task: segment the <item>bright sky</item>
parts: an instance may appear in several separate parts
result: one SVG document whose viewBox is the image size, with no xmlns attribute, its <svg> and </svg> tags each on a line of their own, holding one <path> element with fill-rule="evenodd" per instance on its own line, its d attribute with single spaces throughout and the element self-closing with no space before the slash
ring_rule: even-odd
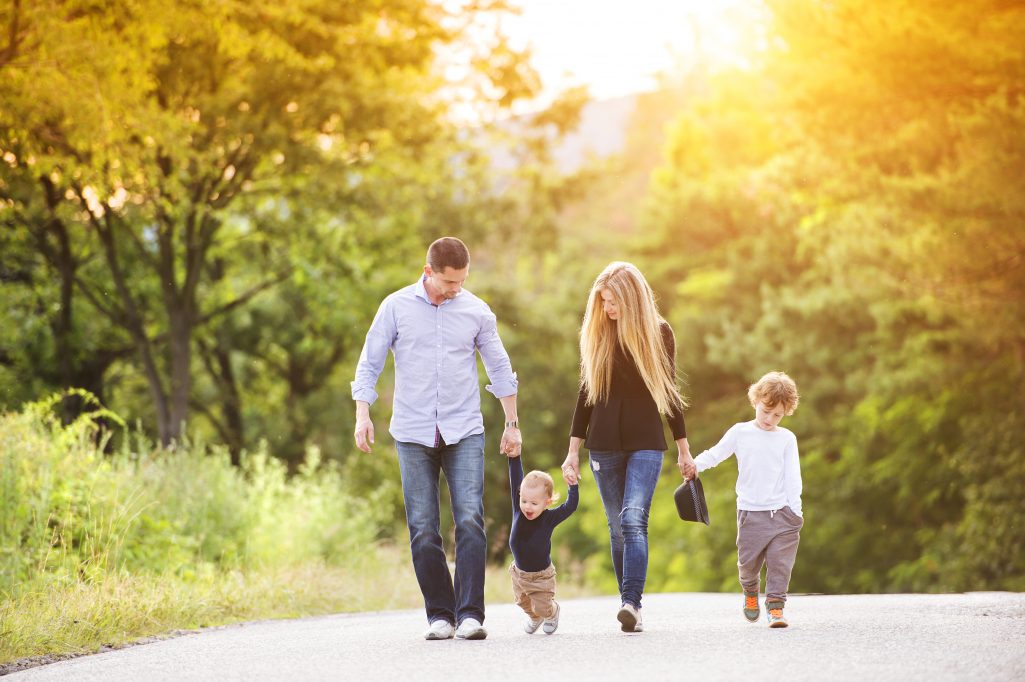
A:
<svg viewBox="0 0 1025 682">
<path fill-rule="evenodd" d="M 533 50 L 532 62 L 542 77 L 548 98 L 569 86 L 584 84 L 589 86 L 592 97 L 599 99 L 655 88 L 655 72 L 669 72 L 693 65 L 701 54 L 714 65 L 744 65 L 757 40 L 756 24 L 763 13 L 759 0 L 511 0 L 524 9 L 522 14 L 504 20 L 502 26 L 517 47 L 530 46 Z"/>
</svg>

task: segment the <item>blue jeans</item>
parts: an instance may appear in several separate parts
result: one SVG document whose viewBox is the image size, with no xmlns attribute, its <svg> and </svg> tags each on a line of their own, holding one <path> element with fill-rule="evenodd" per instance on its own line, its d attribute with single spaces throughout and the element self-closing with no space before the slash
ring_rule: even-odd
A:
<svg viewBox="0 0 1025 682">
<path fill-rule="evenodd" d="M 428 622 L 444 620 L 457 625 L 470 616 L 484 622 L 484 583 L 486 552 L 483 507 L 484 434 L 477 434 L 466 437 L 458 443 L 435 448 L 414 443 L 396 442 L 414 570 L 424 599 Z M 440 532 L 440 505 L 439 482 L 443 470 L 451 495 L 456 540 L 454 584 L 449 569 Z"/>
<path fill-rule="evenodd" d="M 647 533 L 649 512 L 655 488 L 662 468 L 663 452 L 655 450 L 625 451 L 592 451 L 590 455 L 591 467 L 603 504 L 609 527 L 612 559 L 622 601 L 639 608 L 646 578 L 648 558 L 648 542 Z"/>
</svg>

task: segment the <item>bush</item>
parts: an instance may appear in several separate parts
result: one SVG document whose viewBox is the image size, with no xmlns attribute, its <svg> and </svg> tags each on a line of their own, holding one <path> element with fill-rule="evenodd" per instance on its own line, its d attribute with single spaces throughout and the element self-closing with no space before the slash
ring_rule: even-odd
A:
<svg viewBox="0 0 1025 682">
<path fill-rule="evenodd" d="M 192 442 L 167 449 L 155 448 L 142 438 L 123 438 L 124 445 L 108 455 L 101 421 L 120 424 L 115 415 L 99 409 L 69 425 L 61 425 L 51 412 L 57 397 L 0 417 L 0 589 L 9 594 L 50 581 L 96 581 L 110 574 L 171 573 L 183 579 L 213 571 L 284 568 L 312 560 L 334 566 L 353 559 L 370 548 L 383 522 L 373 496 L 357 497 L 347 490 L 337 465 L 321 462 L 319 452 L 312 449 L 298 474 L 289 478 L 284 464 L 270 456 L 264 444 L 255 452 L 244 454 L 242 468 L 232 467 L 226 449 Z"/>
</svg>

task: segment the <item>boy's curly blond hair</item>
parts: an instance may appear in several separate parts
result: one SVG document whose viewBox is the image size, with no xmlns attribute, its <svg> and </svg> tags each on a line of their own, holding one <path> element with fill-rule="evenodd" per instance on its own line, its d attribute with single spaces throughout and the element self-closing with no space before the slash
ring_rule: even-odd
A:
<svg viewBox="0 0 1025 682">
<path fill-rule="evenodd" d="M 774 371 L 764 375 L 755 383 L 748 388 L 748 396 L 752 407 L 756 407 L 759 403 L 770 406 L 782 405 L 787 416 L 792 415 L 799 403 L 799 395 L 795 382 L 784 372 Z"/>
</svg>

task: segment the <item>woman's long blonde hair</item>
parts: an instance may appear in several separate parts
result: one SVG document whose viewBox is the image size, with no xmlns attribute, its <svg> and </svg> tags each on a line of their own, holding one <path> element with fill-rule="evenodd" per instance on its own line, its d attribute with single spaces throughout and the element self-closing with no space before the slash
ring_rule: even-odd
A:
<svg viewBox="0 0 1025 682">
<path fill-rule="evenodd" d="M 660 326 L 663 320 L 657 309 L 653 292 L 640 271 L 630 263 L 617 261 L 609 264 L 597 277 L 591 289 L 580 334 L 581 383 L 587 392 L 587 404 L 592 405 L 607 398 L 610 390 L 613 359 L 617 342 L 634 362 L 643 381 L 661 413 L 668 415 L 674 409 L 682 409 L 686 405 L 677 388 L 671 359 L 664 344 Z M 603 310 L 602 290 L 609 290 L 618 309 L 618 321 L 610 320 Z"/>
</svg>

